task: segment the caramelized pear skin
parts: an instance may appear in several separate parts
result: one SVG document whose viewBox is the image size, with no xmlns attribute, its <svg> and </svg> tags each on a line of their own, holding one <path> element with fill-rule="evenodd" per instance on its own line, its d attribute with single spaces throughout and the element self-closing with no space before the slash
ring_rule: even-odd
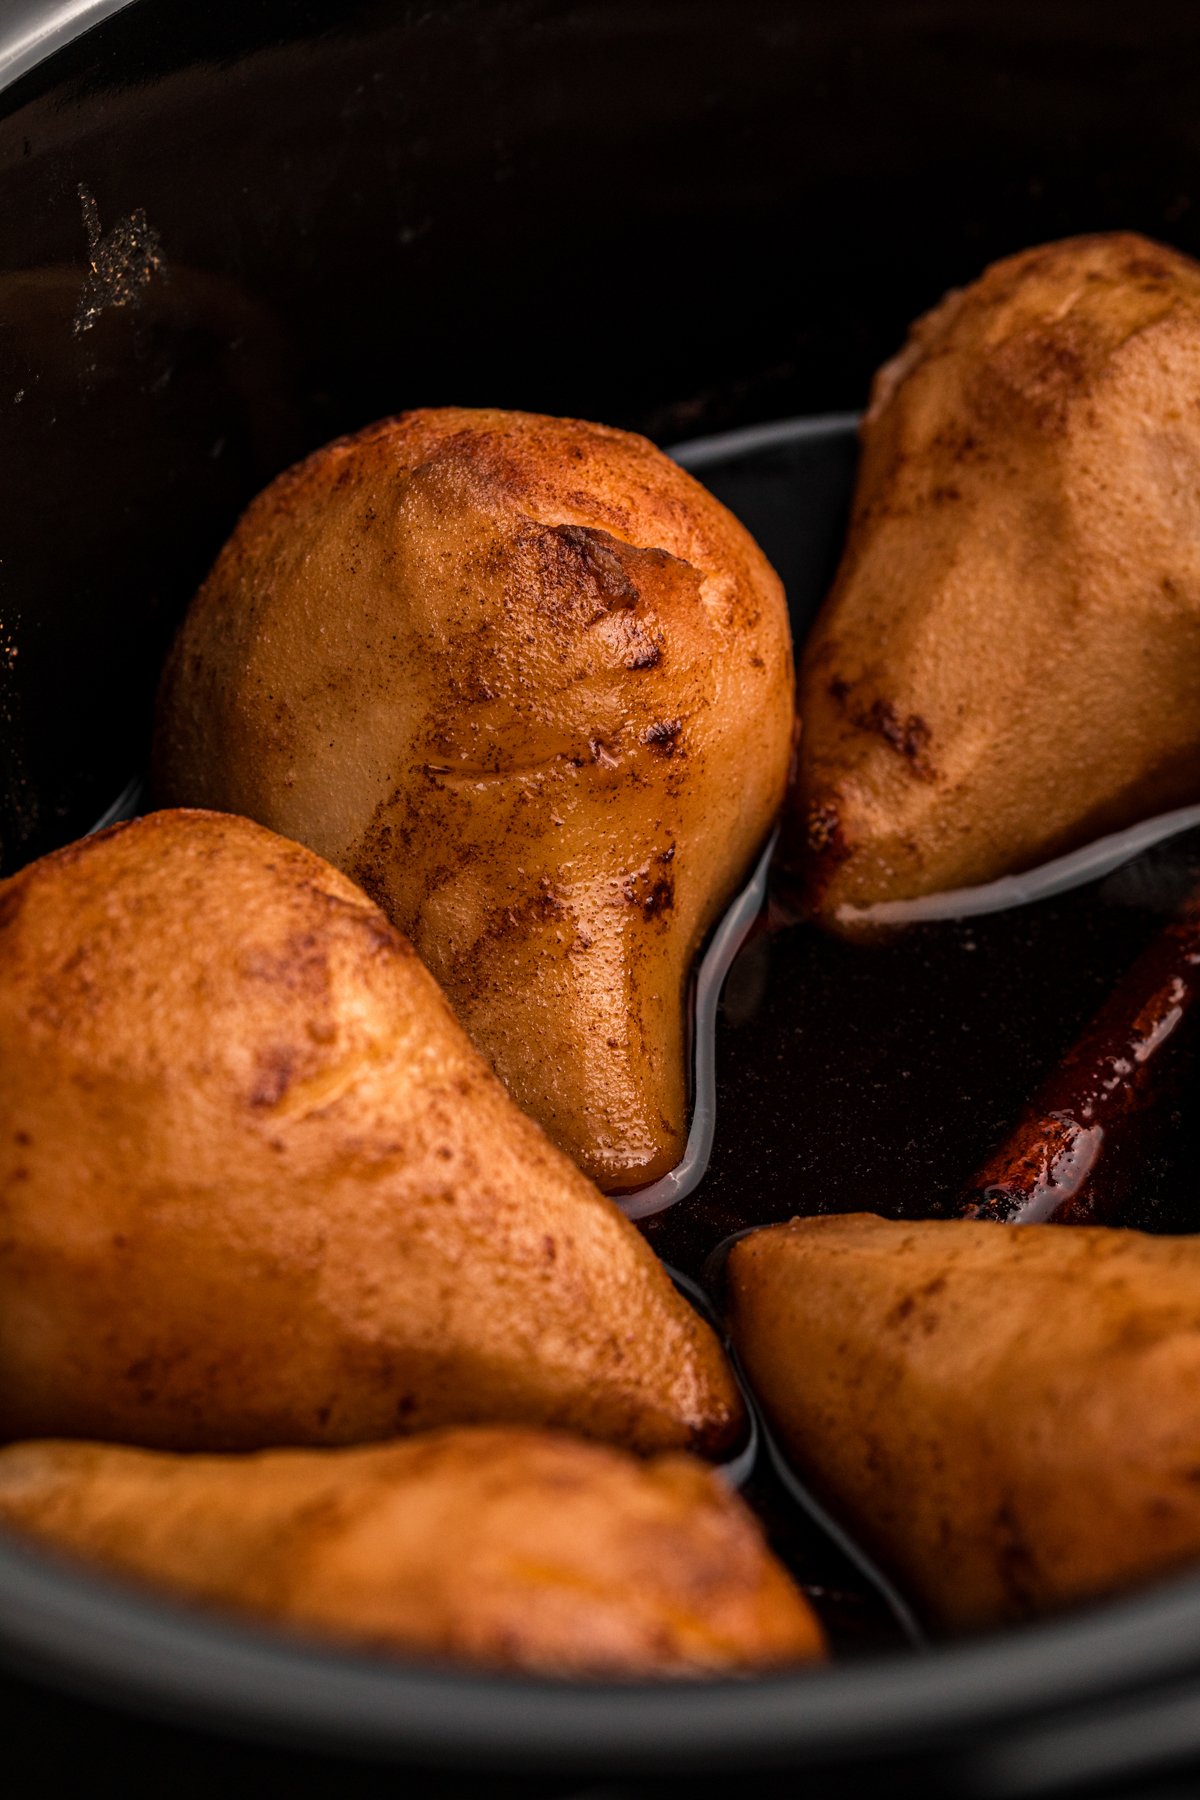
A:
<svg viewBox="0 0 1200 1800">
<path fill-rule="evenodd" d="M 558 1425 L 646 1450 L 685 1448 L 721 1453 L 742 1431 L 741 1399 L 719 1346 L 632 1226 L 519 1111 L 471 1045 L 414 950 L 360 890 L 312 852 L 229 814 L 158 812 L 67 847 L 0 884 L 0 1435 L 91 1437 L 185 1450 L 350 1443 L 463 1421 Z"/>
<path fill-rule="evenodd" d="M 338 1450 L 278 1450 L 247 1456 L 189 1456 L 88 1443 L 29 1442 L 0 1449 L 0 1522 L 65 1554 L 200 1603 L 372 1650 L 560 1676 L 706 1676 L 819 1658 L 823 1633 L 810 1607 L 766 1548 L 754 1518 L 715 1475 L 689 1457 L 666 1454 L 644 1463 L 620 1451 L 545 1431 L 482 1427 L 444 1430 L 390 1445 Z"/>
<path fill-rule="evenodd" d="M 518 1102 L 595 1182 L 612 1192 L 653 1182 L 681 1160 L 688 1126 L 685 1008 L 692 961 L 768 833 L 785 791 L 794 720 L 792 648 L 782 585 L 745 529 L 691 477 L 641 437 L 598 425 L 511 412 L 451 408 L 406 414 L 335 442 L 282 476 L 250 506 L 190 609 L 162 678 L 153 766 L 159 801 L 239 811 L 315 849 L 361 884 L 414 943 L 474 1041 Z"/>
<path fill-rule="evenodd" d="M 1195 496 L 1200 483 L 1200 415 L 1187 397 L 1200 391 L 1200 264 L 1130 233 L 1052 243 L 999 262 L 917 322 L 903 351 L 877 374 L 862 431 L 861 462 L 848 541 L 836 582 L 804 649 L 798 689 L 803 725 L 794 814 L 810 909 L 831 928 L 859 930 L 858 909 L 984 882 L 1030 867 L 1140 819 L 1200 799 L 1200 555 Z"/>
<path fill-rule="evenodd" d="M 866 1214 L 800 1219 L 753 1233 L 733 1246 L 727 1266 L 733 1340 L 769 1420 L 796 1466 L 936 1625 L 960 1629 L 1026 1618 L 1165 1576 L 1200 1560 L 1200 1238 L 1163 1238 L 1126 1230 L 940 1221 L 900 1224 Z"/>
</svg>

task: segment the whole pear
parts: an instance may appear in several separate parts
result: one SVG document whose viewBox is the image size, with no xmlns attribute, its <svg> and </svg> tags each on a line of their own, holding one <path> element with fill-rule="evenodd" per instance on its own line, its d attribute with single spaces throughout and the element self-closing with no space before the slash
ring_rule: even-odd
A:
<svg viewBox="0 0 1200 1800">
<path fill-rule="evenodd" d="M 787 608 L 779 581 L 746 531 L 699 484 L 642 438 L 600 426 L 517 413 L 447 409 L 408 414 L 335 442 L 277 480 L 248 510 L 190 609 L 162 678 L 155 750 L 156 791 L 165 802 L 235 809 L 311 846 L 361 883 L 412 941 L 513 1097 L 592 1178 L 611 1191 L 652 1182 L 681 1159 L 687 1131 L 686 1003 L 689 972 L 700 944 L 745 874 L 783 799 L 793 728 L 793 681 Z"/>
<path fill-rule="evenodd" d="M 741 1402 L 720 1348 L 633 1227 L 519 1111 L 473 1048 L 413 949 L 354 884 L 308 850 L 231 815 L 164 811 L 66 847 L 0 884 L 0 1435 L 89 1436 L 186 1450 L 354 1442 L 451 1422 L 500 1421 L 561 1425 L 642 1448 L 722 1448 L 739 1432 Z"/>
<path fill-rule="evenodd" d="M 849 535 L 838 577 L 805 648 L 799 683 L 804 727 L 795 797 L 810 904 L 827 925 L 854 930 L 858 908 L 992 881 L 1200 795 L 1200 264 L 1130 233 L 1052 243 L 997 263 L 918 322 L 901 354 L 878 373 L 862 431 L 862 456 Z"/>
<path fill-rule="evenodd" d="M 733 1336 L 749 1378 L 792 1461 L 852 1531 L 889 1568 L 931 1620 L 946 1627 L 974 1627 L 1035 1615 L 1167 1575 L 1200 1559 L 1200 1239 L 1156 1237 L 1125 1230 L 943 1221 L 901 1224 L 864 1214 L 800 1219 L 753 1233 L 734 1244 L 727 1267 Z"/>
<path fill-rule="evenodd" d="M 517 1428 L 461 1427 L 372 1448 L 270 1451 L 246 1456 L 181 1455 L 91 1443 L 25 1442 L 0 1450 L 0 1522 L 71 1556 L 202 1603 L 369 1648 L 561 1675 L 695 1675 L 820 1657 L 824 1638 L 813 1611 L 766 1548 L 754 1517 L 717 1477 L 689 1457 L 669 1454 L 647 1461 L 561 1434 Z"/>
</svg>

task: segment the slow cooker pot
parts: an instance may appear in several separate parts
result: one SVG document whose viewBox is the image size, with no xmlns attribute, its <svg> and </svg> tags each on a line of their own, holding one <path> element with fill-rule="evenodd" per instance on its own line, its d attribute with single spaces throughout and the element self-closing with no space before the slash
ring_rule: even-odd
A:
<svg viewBox="0 0 1200 1800">
<path fill-rule="evenodd" d="M 338 431 L 411 404 L 483 403 L 600 418 L 672 443 L 782 418 L 852 409 L 914 315 L 996 255 L 1073 231 L 1131 227 L 1200 252 L 1200 17 L 1189 5 L 918 0 L 453 0 L 419 6 L 396 0 L 80 0 L 3 9 L 0 45 L 0 869 L 6 872 L 89 828 L 142 764 L 155 671 L 180 611 L 242 505 L 273 472 Z M 673 1687 L 559 1685 L 393 1666 L 195 1617 L 0 1540 L 0 1654 L 10 1767 L 23 1752 L 43 1793 L 102 1762 L 187 1788 L 244 1782 L 258 1794 L 303 1784 L 392 1788 L 398 1766 L 425 1790 L 638 1794 L 754 1780 L 760 1790 L 852 1793 L 887 1780 L 980 1796 L 1116 1791 L 1200 1769 L 1200 1581 L 1191 1578 L 1056 1622 L 936 1650 L 894 1652 L 797 1676 Z M 798 471 L 835 547 L 853 451 L 834 426 L 835 456 Z"/>
</svg>

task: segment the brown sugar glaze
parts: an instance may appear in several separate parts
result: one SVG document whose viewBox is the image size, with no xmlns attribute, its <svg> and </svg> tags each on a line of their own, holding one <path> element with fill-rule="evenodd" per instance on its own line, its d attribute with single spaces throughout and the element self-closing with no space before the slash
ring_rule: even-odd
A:
<svg viewBox="0 0 1200 1800">
<path fill-rule="evenodd" d="M 769 904 L 729 973 L 718 1015 L 716 1048 L 717 1122 L 712 1159 L 699 1189 L 642 1227 L 665 1262 L 719 1297 L 712 1253 L 733 1234 L 800 1214 L 863 1210 L 909 1219 L 950 1212 L 1137 959 L 1200 880 L 1200 831 L 1155 848 L 1096 883 L 1033 905 L 971 919 L 910 925 L 866 944 L 833 939 L 804 921 L 783 877 L 775 876 Z M 697 474 L 748 523 L 785 579 L 798 643 L 826 585 L 839 547 L 854 462 L 853 432 L 842 423 L 794 442 L 692 463 Z M 761 1454 L 746 1489 L 782 1555 L 811 1592 L 841 1655 L 877 1649 L 903 1638 L 882 1596 L 792 1499 Z M 1115 1223 L 1168 1232 L 1200 1229 L 1194 1182 L 1200 1144 L 1196 1031 L 1169 1061 L 1170 1091 L 1139 1113 L 1136 1173 Z"/>
</svg>

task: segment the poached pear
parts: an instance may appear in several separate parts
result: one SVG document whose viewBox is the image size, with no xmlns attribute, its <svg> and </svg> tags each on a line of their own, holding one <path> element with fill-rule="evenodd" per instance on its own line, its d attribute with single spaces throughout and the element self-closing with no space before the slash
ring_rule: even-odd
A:
<svg viewBox="0 0 1200 1800">
<path fill-rule="evenodd" d="M 766 1413 L 791 1461 L 934 1622 L 945 1627 L 975 1627 L 1033 1615 L 1138 1584 L 1200 1560 L 1200 1239 L 1156 1237 L 1126 1230 L 950 1221 L 897 1223 L 866 1214 L 800 1219 L 753 1233 L 734 1244 L 727 1264 L 733 1339 Z"/>
<path fill-rule="evenodd" d="M 274 1450 L 248 1456 L 181 1455 L 91 1443 L 27 1442 L 0 1449 L 0 1522 L 68 1555 L 202 1603 L 365 1647 L 566 1676 L 712 1673 L 820 1657 L 824 1638 L 813 1611 L 768 1551 L 753 1516 L 713 1473 L 687 1456 L 667 1455 L 647 1461 L 561 1434 L 517 1428 L 462 1427 L 368 1449 Z"/>
<path fill-rule="evenodd" d="M 469 1042 L 417 954 L 359 888 L 311 852 L 237 816 L 164 811 L 68 846 L 0 884 L 0 1435 L 98 1437 L 180 1450 L 357 1442 L 446 1423 L 506 1421 L 561 1425 L 644 1449 L 722 1449 L 738 1434 L 743 1409 L 721 1349 L 637 1232 L 516 1107 Z"/>
<path fill-rule="evenodd" d="M 240 811 L 315 849 L 361 884 L 414 943 L 471 1036 L 521 1106 L 599 1184 L 612 1192 L 652 1182 L 680 1161 L 687 1134 L 686 996 L 696 950 L 743 878 L 783 799 L 793 731 L 793 679 L 788 618 L 781 584 L 748 533 L 708 492 L 643 438 L 597 425 L 512 412 L 447 409 L 407 414 L 333 443 L 281 477 L 251 505 L 189 610 L 162 678 L 154 763 L 160 800 Z"/>
<path fill-rule="evenodd" d="M 917 322 L 903 351 L 877 374 L 862 431 L 862 455 L 849 536 L 837 579 L 804 650 L 799 686 L 804 729 L 794 798 L 810 907 L 825 924 L 853 931 L 864 907 L 982 883 L 1030 867 L 1125 825 L 1200 798 L 1200 360 L 1200 264 L 1130 233 L 1052 243 L 999 262 Z"/>
</svg>

